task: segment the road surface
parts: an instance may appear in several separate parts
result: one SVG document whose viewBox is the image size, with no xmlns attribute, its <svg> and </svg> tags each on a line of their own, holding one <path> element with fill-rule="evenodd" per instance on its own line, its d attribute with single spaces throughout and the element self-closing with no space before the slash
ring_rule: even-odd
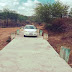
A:
<svg viewBox="0 0 72 72">
<path fill-rule="evenodd" d="M 48 42 L 41 37 L 36 37 L 38 38 L 34 37 L 23 37 L 23 33 L 22 32 L 19 36 L 15 36 L 17 37 L 9 43 L 4 49 L 0 51 L 0 72 L 72 72 L 72 70 L 70 66 L 61 58 L 60 57 Z"/>
</svg>

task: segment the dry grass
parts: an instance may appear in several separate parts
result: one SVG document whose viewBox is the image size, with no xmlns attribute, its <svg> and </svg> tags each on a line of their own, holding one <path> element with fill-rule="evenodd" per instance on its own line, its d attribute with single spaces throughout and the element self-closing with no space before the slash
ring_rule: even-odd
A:
<svg viewBox="0 0 72 72">
<path fill-rule="evenodd" d="M 70 48 L 71 51 L 70 52 L 69 62 L 68 62 L 69 64 L 72 67 L 72 24 L 69 24 L 72 23 L 72 22 L 70 22 L 70 20 L 67 22 L 67 28 L 65 33 L 57 34 L 55 32 L 47 31 L 47 30 L 43 30 L 44 33 L 48 33 L 49 38 L 48 38 L 48 41 L 53 47 L 56 50 L 57 53 L 60 53 L 60 48 L 61 48 L 61 46 L 65 46 L 65 47 Z M 38 26 L 39 29 L 43 29 L 43 26 Z M 69 22 L 70 22 L 70 23 Z"/>
<path fill-rule="evenodd" d="M 0 50 L 4 48 L 8 43 L 9 42 L 6 42 L 11 33 L 16 31 L 16 30 L 20 28 L 16 27 L 14 28 L 0 28 Z"/>
</svg>

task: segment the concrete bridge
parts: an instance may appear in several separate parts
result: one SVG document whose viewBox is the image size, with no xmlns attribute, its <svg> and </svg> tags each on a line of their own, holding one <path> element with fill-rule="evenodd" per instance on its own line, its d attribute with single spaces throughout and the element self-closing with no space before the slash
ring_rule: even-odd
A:
<svg viewBox="0 0 72 72">
<path fill-rule="evenodd" d="M 40 37 L 40 36 L 36 38 L 32 37 L 23 37 L 23 33 L 20 33 L 20 35 L 16 36 L 16 38 L 11 41 L 4 49 L 0 51 L 0 72 L 72 72 L 72 70 L 70 66 L 61 58 L 60 57 L 50 44 L 45 40 L 44 41 L 43 37 Z"/>
</svg>

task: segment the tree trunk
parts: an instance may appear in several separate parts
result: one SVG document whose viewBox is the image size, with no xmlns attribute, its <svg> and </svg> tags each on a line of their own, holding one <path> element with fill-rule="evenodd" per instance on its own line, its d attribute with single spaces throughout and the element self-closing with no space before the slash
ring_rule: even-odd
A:
<svg viewBox="0 0 72 72">
<path fill-rule="evenodd" d="M 6 21 L 6 25 L 8 28 L 8 17 Z"/>
</svg>

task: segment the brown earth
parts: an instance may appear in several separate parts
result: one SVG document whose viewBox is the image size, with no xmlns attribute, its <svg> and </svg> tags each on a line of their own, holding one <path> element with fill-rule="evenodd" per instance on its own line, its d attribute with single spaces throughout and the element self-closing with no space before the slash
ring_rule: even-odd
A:
<svg viewBox="0 0 72 72">
<path fill-rule="evenodd" d="M 9 40 L 8 39 L 8 38 L 12 32 L 14 32 L 18 29 L 20 28 L 16 27 L 14 28 L 0 28 L 0 50 L 1 50 L 9 43 L 5 41 Z"/>
<path fill-rule="evenodd" d="M 70 48 L 70 54 L 68 63 L 72 68 L 72 19 L 64 19 L 65 23 L 66 29 L 64 33 L 57 34 L 57 33 L 45 30 L 43 30 L 43 27 L 44 26 L 38 26 L 39 29 L 42 29 L 43 31 L 43 33 L 48 33 L 48 41 L 53 47 L 56 51 L 58 53 L 60 53 L 60 50 L 61 46 L 65 46 L 66 48 Z"/>
<path fill-rule="evenodd" d="M 53 48 L 59 53 L 60 53 L 60 48 L 61 48 L 61 46 L 65 46 L 71 49 L 70 53 L 69 62 L 68 62 L 70 66 L 72 66 L 72 29 L 71 28 L 72 26 L 68 26 L 68 28 L 66 32 L 61 34 L 56 34 L 49 31 L 43 30 L 44 32 L 48 33 L 49 38 L 48 38 L 49 43 L 53 46 Z M 4 46 L 6 46 L 8 43 L 6 42 L 8 38 L 10 36 L 10 33 L 15 32 L 17 29 L 19 29 L 19 28 L 0 28 L 0 50 L 4 48 Z M 43 29 L 44 26 L 43 25 L 41 26 L 38 25 L 37 28 L 39 28 L 39 29 Z M 72 25 L 70 23 L 72 23 L 72 22 L 69 21 L 67 22 L 68 25 L 68 22 L 69 22 L 69 25 Z M 72 21 L 72 20 L 71 20 Z"/>
<path fill-rule="evenodd" d="M 48 39 L 48 41 L 53 47 L 56 51 L 58 53 L 60 53 L 60 50 L 61 46 L 65 46 L 66 48 L 70 48 L 70 53 L 69 62 L 68 62 L 72 68 L 72 38 L 70 37 L 68 37 L 64 38 L 64 34 L 58 35 L 53 35 L 55 34 L 51 35 L 50 35 Z"/>
<path fill-rule="evenodd" d="M 48 42 L 49 40 L 49 42 L 54 48 L 59 54 L 60 52 L 60 50 L 61 46 L 65 46 L 66 48 L 70 48 L 70 51 L 69 62 L 68 62 L 71 67 L 72 67 L 72 18 L 67 18 L 69 19 L 65 18 L 64 20 L 66 29 L 65 28 L 65 32 L 60 34 L 50 32 L 48 33 L 49 37 Z"/>
</svg>

